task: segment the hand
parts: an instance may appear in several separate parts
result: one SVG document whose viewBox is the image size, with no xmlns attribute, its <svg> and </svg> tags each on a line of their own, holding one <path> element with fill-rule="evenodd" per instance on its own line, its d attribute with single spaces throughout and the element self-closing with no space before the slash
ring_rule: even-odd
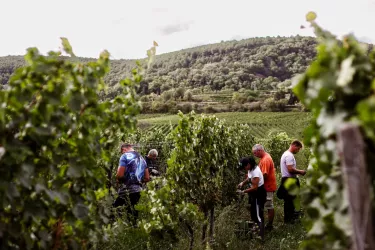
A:
<svg viewBox="0 0 375 250">
<path fill-rule="evenodd" d="M 159 175 L 159 172 L 157 170 L 153 169 L 151 170 L 151 174 L 155 175 Z"/>
<path fill-rule="evenodd" d="M 241 184 L 238 184 L 238 188 L 241 189 L 243 185 L 243 182 L 239 183 Z"/>
<path fill-rule="evenodd" d="M 236 192 L 241 195 L 245 195 L 245 192 L 242 190 L 237 190 Z"/>
<path fill-rule="evenodd" d="M 306 170 L 301 170 L 301 175 L 303 176 L 308 172 Z"/>
</svg>

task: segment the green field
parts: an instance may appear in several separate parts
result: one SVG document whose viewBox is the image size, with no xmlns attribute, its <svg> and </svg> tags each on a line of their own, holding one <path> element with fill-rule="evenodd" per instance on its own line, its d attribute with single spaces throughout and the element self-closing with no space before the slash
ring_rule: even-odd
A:
<svg viewBox="0 0 375 250">
<path fill-rule="evenodd" d="M 226 113 L 218 113 L 213 114 L 220 119 L 224 119 L 227 124 L 234 124 L 235 122 L 248 124 L 252 130 L 252 134 L 256 137 L 261 138 L 266 137 L 271 132 L 286 132 L 291 137 L 301 137 L 304 129 L 307 127 L 311 118 L 311 114 L 306 112 L 230 112 Z M 179 115 L 157 114 L 146 115 L 140 115 L 138 118 L 139 126 L 145 129 L 161 129 L 166 133 L 179 122 Z"/>
</svg>

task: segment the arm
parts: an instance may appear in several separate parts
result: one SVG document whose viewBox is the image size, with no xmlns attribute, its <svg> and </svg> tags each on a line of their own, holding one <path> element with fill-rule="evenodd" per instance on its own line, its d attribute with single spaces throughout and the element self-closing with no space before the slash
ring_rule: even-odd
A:
<svg viewBox="0 0 375 250">
<path fill-rule="evenodd" d="M 293 168 L 293 165 L 287 165 L 288 172 L 291 174 L 296 174 L 305 175 L 306 173 L 306 171 L 305 170 L 301 170 Z"/>
<path fill-rule="evenodd" d="M 257 190 L 259 182 L 259 177 L 255 177 L 253 178 L 252 179 L 252 184 L 251 188 L 247 189 L 242 192 L 246 193 L 249 193 Z"/>
<path fill-rule="evenodd" d="M 149 168 L 146 168 L 144 174 L 143 182 L 146 183 L 150 181 Z"/>
<path fill-rule="evenodd" d="M 244 181 L 242 181 L 239 185 L 238 183 L 238 188 L 243 188 L 241 187 L 247 183 L 249 179 L 247 173 Z"/>
<path fill-rule="evenodd" d="M 265 159 L 264 159 L 259 166 L 263 175 L 265 181 L 267 179 L 269 171 L 270 166 L 270 162 Z"/>
<path fill-rule="evenodd" d="M 305 170 L 301 170 L 294 168 L 293 167 L 295 163 L 295 161 L 294 157 L 288 156 L 285 159 L 285 164 L 286 162 L 287 169 L 289 173 L 294 175 L 296 174 L 305 175 L 306 173 L 306 171 Z"/>
<path fill-rule="evenodd" d="M 119 162 L 119 167 L 118 167 L 116 176 L 117 182 L 118 183 L 123 179 L 126 171 L 127 161 L 126 163 L 126 158 L 123 156 L 121 156 Z"/>
<path fill-rule="evenodd" d="M 261 163 L 260 168 L 263 174 L 264 180 L 266 181 L 270 175 L 274 170 L 275 167 L 272 158 L 267 156 Z"/>
<path fill-rule="evenodd" d="M 268 176 L 268 173 L 263 173 L 264 180 L 266 180 Z"/>
<path fill-rule="evenodd" d="M 126 167 L 124 166 L 119 166 L 117 170 L 117 172 L 116 176 L 117 182 L 120 182 L 121 180 L 124 176 L 126 169 Z"/>
</svg>

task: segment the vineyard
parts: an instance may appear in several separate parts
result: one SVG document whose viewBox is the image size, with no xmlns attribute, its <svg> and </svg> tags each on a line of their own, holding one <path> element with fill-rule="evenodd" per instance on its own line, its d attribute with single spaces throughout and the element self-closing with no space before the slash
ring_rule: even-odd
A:
<svg viewBox="0 0 375 250">
<path fill-rule="evenodd" d="M 250 134 L 257 138 L 262 138 L 267 137 L 269 133 L 286 132 L 289 137 L 296 138 L 303 138 L 303 130 L 309 125 L 312 118 L 311 113 L 305 112 L 291 112 L 287 113 L 267 112 L 259 112 L 261 113 L 254 112 L 250 113 L 246 112 L 232 112 L 228 113 L 218 113 L 214 115 L 220 119 L 223 119 L 226 124 L 230 125 L 235 123 L 246 124 L 250 127 Z M 150 116 L 146 115 L 141 115 L 139 118 L 139 127 L 147 131 L 160 130 L 166 135 L 176 127 L 179 117 L 176 115 L 162 115 L 158 116 L 154 115 Z"/>
<path fill-rule="evenodd" d="M 27 65 L 17 70 L 10 79 L 7 87 L 0 90 L 0 203 L 0 249 L 99 249 L 103 250 L 126 249 L 156 250 L 161 249 L 307 249 L 374 249 L 375 205 L 374 199 L 375 179 L 375 83 L 375 51 L 370 52 L 351 35 L 339 40 L 315 24 L 316 13 L 309 13 L 306 17 L 319 38 L 318 56 L 304 74 L 295 79 L 293 91 L 310 113 L 219 113 L 212 115 L 179 112 L 175 115 L 139 115 L 141 107 L 136 92 L 146 73 L 139 62 L 130 77 L 119 81 L 118 96 L 109 101 L 101 101 L 100 96 L 106 88 L 104 77 L 109 71 L 109 53 L 104 50 L 96 61 L 83 63 L 60 59 L 61 51 L 51 52 L 46 57 L 35 48 L 29 48 L 25 58 Z M 278 185 L 280 184 L 280 157 L 294 138 L 303 139 L 305 147 L 296 155 L 297 166 L 307 171 L 306 177 L 301 177 L 301 189 L 295 206 L 302 209 L 301 220 L 292 225 L 285 225 L 282 221 L 283 214 L 282 201 L 275 197 L 275 214 L 274 229 L 266 234 L 264 241 L 246 227 L 249 216 L 247 197 L 235 189 L 246 173 L 238 168 L 239 158 L 251 154 L 254 143 L 262 143 L 274 160 Z M 124 142 L 131 143 L 143 156 L 153 147 L 159 151 L 159 165 L 162 175 L 145 184 L 138 180 L 137 185 L 144 184 L 139 201 L 135 207 L 140 214 L 135 224 L 123 214 L 125 207 L 114 208 L 112 204 L 117 195 L 116 171 L 119 166 L 119 146 Z M 66 38 L 62 38 L 62 51 L 74 57 L 73 49 Z M 152 64 L 157 42 L 148 52 L 148 65 Z M 297 192 L 294 184 L 286 184 L 288 191 Z"/>
</svg>

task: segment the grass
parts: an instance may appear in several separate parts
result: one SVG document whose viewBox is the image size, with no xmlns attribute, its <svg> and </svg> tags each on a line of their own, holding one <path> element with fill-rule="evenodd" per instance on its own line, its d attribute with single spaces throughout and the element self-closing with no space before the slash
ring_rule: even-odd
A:
<svg viewBox="0 0 375 250">
<path fill-rule="evenodd" d="M 234 233 L 236 226 L 235 222 L 239 219 L 246 220 L 250 220 L 250 216 L 249 211 L 245 208 L 247 201 L 247 197 L 245 197 L 243 202 L 239 204 L 240 208 L 240 212 L 237 212 L 237 208 L 233 206 L 225 208 L 217 218 L 216 229 L 216 245 L 215 249 L 290 249 L 298 249 L 299 245 L 305 237 L 305 230 L 301 224 L 288 225 L 284 225 L 283 220 L 283 207 L 282 202 L 275 197 L 275 211 L 274 230 L 265 233 L 265 240 L 263 244 L 259 239 L 247 237 L 248 238 L 238 238 Z M 267 223 L 267 211 L 265 211 L 265 219 Z"/>
</svg>

